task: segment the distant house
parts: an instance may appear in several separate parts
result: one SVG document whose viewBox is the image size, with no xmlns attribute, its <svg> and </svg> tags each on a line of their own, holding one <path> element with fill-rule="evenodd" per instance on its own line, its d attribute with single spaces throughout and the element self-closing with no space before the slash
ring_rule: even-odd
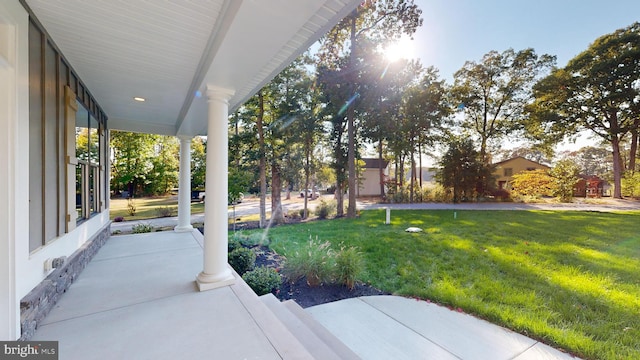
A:
<svg viewBox="0 0 640 360">
<path fill-rule="evenodd" d="M 574 188 L 574 197 L 596 197 L 609 196 L 611 187 L 609 183 L 595 175 L 579 175 L 580 179 L 576 184 Z"/>
<path fill-rule="evenodd" d="M 532 161 L 520 156 L 512 158 L 494 164 L 494 169 L 493 174 L 495 178 L 498 189 L 511 190 L 511 182 L 512 176 L 521 172 L 540 169 L 545 170 L 550 170 L 549 166 Z"/>
<path fill-rule="evenodd" d="M 358 191 L 357 196 L 381 196 L 380 185 L 380 170 L 381 164 L 383 169 L 383 175 L 385 179 L 388 177 L 389 173 L 388 167 L 389 161 L 376 158 L 363 158 L 364 164 L 361 170 L 358 187 Z"/>
</svg>

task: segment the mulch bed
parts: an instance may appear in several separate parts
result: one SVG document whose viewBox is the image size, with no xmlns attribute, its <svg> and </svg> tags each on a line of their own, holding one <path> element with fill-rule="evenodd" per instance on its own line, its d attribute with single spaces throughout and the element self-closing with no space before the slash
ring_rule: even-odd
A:
<svg viewBox="0 0 640 360">
<path fill-rule="evenodd" d="M 329 284 L 325 284 L 315 287 L 308 286 L 305 277 L 294 282 L 289 281 L 283 276 L 283 282 L 280 288 L 273 291 L 273 293 L 280 301 L 293 300 L 304 308 L 345 299 L 364 296 L 383 295 L 390 295 L 390 293 L 385 292 L 362 282 L 357 282 L 355 288 L 351 290 L 342 285 Z M 284 263 L 285 259 L 267 247 L 261 246 L 255 246 L 251 248 L 256 254 L 256 267 L 263 266 L 272 267 L 279 271 Z M 259 229 L 259 221 L 246 221 L 235 223 L 235 230 L 240 230 Z M 288 224 L 300 222 L 300 219 L 287 219 Z M 234 230 L 233 224 L 229 224 L 229 231 Z M 204 228 L 201 227 L 199 232 L 204 233 Z"/>
<path fill-rule="evenodd" d="M 302 307 L 305 308 L 334 301 L 363 296 L 380 295 L 390 295 L 365 283 L 357 283 L 353 291 L 342 285 L 326 284 L 315 287 L 310 287 L 307 283 L 305 277 L 294 282 L 290 282 L 283 278 L 283 282 L 280 288 L 275 290 L 273 294 L 282 301 L 289 300 L 293 300 Z M 256 254 L 256 267 L 261 266 L 266 266 L 274 268 L 278 270 L 282 268 L 284 261 L 283 257 L 271 251 L 268 247 L 256 246 L 252 248 Z"/>
</svg>

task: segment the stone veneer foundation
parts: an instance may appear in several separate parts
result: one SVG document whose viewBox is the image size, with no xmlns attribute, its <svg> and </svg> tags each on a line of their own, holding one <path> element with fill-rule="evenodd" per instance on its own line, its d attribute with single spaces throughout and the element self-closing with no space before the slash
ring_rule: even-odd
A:
<svg viewBox="0 0 640 360">
<path fill-rule="evenodd" d="M 62 295 L 77 278 L 80 273 L 104 244 L 111 235 L 109 223 L 70 256 L 66 260 L 62 266 L 56 268 L 38 285 L 23 298 L 20 303 L 21 317 L 21 336 L 18 340 L 29 340 L 34 334 L 39 324 L 45 317 L 57 302 Z"/>
</svg>

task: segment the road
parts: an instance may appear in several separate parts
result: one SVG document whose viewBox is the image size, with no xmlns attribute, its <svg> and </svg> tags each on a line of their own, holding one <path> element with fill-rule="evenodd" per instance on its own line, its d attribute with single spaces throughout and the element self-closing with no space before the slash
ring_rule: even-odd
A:
<svg viewBox="0 0 640 360">
<path fill-rule="evenodd" d="M 401 210 L 484 210 L 488 211 L 505 210 L 558 210 L 607 212 L 616 211 L 627 211 L 640 210 L 640 201 L 634 200 L 608 199 L 594 201 L 577 201 L 573 203 L 563 204 L 550 204 L 496 203 L 463 203 L 459 204 L 439 203 L 393 204 L 380 204 L 370 201 L 359 201 L 356 208 L 364 210 L 387 208 Z M 111 227 L 112 231 L 129 232 L 134 225 L 141 223 L 148 223 L 155 227 L 171 227 L 177 225 L 177 217 L 163 218 L 135 221 L 112 223 Z M 259 197 L 248 197 L 240 204 L 229 208 L 229 217 L 239 219 L 245 216 L 259 214 Z M 304 198 L 294 197 L 292 193 L 291 199 L 282 201 L 283 209 L 285 213 L 302 209 L 304 205 Z M 318 199 L 308 200 L 308 208 L 312 213 L 322 198 L 328 201 L 333 200 L 333 195 L 323 195 Z M 204 223 L 204 214 L 192 214 L 191 223 Z M 267 208 L 270 208 L 271 199 L 267 197 Z"/>
</svg>

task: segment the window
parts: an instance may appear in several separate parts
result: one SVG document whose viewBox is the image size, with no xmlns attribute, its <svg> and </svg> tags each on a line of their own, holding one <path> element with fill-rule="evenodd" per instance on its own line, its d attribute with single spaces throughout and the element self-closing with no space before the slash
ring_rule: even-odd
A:
<svg viewBox="0 0 640 360">
<path fill-rule="evenodd" d="M 513 174 L 513 169 L 511 168 L 505 168 L 504 171 L 504 176 L 512 176 Z"/>
<path fill-rule="evenodd" d="M 88 218 L 92 215 L 100 211 L 100 162 L 101 158 L 100 143 L 100 124 L 83 106 L 79 101 L 76 116 L 76 127 L 75 131 L 76 155 L 77 160 L 76 171 L 76 201 L 77 221 L 80 222 Z"/>
</svg>

